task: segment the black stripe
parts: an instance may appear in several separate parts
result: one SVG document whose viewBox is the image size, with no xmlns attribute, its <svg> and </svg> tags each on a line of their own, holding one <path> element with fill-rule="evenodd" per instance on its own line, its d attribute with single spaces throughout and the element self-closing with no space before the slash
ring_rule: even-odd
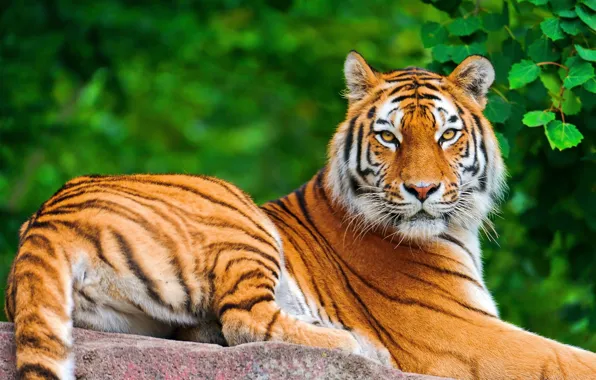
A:
<svg viewBox="0 0 596 380">
<path fill-rule="evenodd" d="M 368 119 L 372 119 L 375 115 L 376 107 L 374 106 L 372 107 L 371 107 L 367 113 L 367 115 Z"/>
<path fill-rule="evenodd" d="M 218 243 L 212 243 L 204 247 L 205 250 L 217 250 L 219 255 L 219 253 L 226 250 L 230 251 L 241 251 L 254 253 L 274 264 L 275 267 L 278 272 L 281 270 L 279 259 L 266 253 L 259 249 L 247 244 L 241 243 L 236 243 L 220 242 Z M 278 275 L 276 273 L 276 278 Z"/>
<path fill-rule="evenodd" d="M 214 177 L 204 176 L 200 176 L 203 180 L 217 184 L 223 187 L 230 193 L 235 196 L 238 200 L 248 208 L 252 208 L 254 210 L 258 210 L 258 206 L 253 202 L 249 195 L 245 194 L 242 190 L 227 182 Z"/>
<path fill-rule="evenodd" d="M 15 342 L 18 348 L 27 347 L 37 350 L 41 350 L 49 354 L 49 356 L 61 358 L 67 355 L 70 349 L 71 348 L 55 335 L 50 332 L 44 331 L 42 336 L 34 335 L 27 332 L 22 332 L 18 334 L 15 334 Z M 55 347 L 47 347 L 50 342 L 54 343 L 62 348 L 61 352 L 57 351 Z"/>
<path fill-rule="evenodd" d="M 225 272 L 229 271 L 232 266 L 238 263 L 246 261 L 254 263 L 260 267 L 265 269 L 269 271 L 271 275 L 277 278 L 278 274 L 276 270 L 270 267 L 264 262 L 255 258 L 247 257 L 241 257 L 239 258 L 233 259 L 227 262 L 225 269 Z"/>
<path fill-rule="evenodd" d="M 135 260 L 133 249 L 124 236 L 115 230 L 110 229 L 109 231 L 114 237 L 121 251 L 125 258 L 130 269 L 140 281 L 144 283 L 148 294 L 155 302 L 173 309 L 174 307 L 163 299 L 158 292 L 156 283 L 147 275 Z"/>
<path fill-rule="evenodd" d="M 17 379 L 22 379 L 30 377 L 39 377 L 43 379 L 50 380 L 60 380 L 58 376 L 50 369 L 40 364 L 32 364 L 28 363 L 23 365 L 18 369 L 17 374 Z"/>
<path fill-rule="evenodd" d="M 409 77 L 408 78 L 404 78 L 390 79 L 386 80 L 386 82 L 391 83 L 396 83 L 409 82 L 413 80 L 413 78 Z"/>
<path fill-rule="evenodd" d="M 428 88 L 435 91 L 440 92 L 440 89 L 432 84 L 428 83 L 421 83 L 420 86 Z"/>
<path fill-rule="evenodd" d="M 254 306 L 260 303 L 274 301 L 274 296 L 268 293 L 252 299 L 242 301 L 238 303 L 226 303 L 219 308 L 218 315 L 220 319 L 222 318 L 227 311 L 234 310 L 241 310 L 245 311 L 250 312 Z"/>
<path fill-rule="evenodd" d="M 352 118 L 349 124 L 348 131 L 344 145 L 344 160 L 346 163 L 349 162 L 351 149 L 352 148 L 354 131 L 357 117 L 353 117 L 355 118 Z"/>
<path fill-rule="evenodd" d="M 448 241 L 458 246 L 465 252 L 466 252 L 474 264 L 477 270 L 478 268 L 479 270 L 479 266 L 473 254 L 472 253 L 461 241 L 450 235 L 444 233 L 437 236 L 440 238 Z"/>
<path fill-rule="evenodd" d="M 454 302 L 468 310 L 487 316 L 494 318 L 498 318 L 498 317 L 481 309 L 471 306 L 461 301 L 452 295 L 449 291 L 442 288 L 442 287 L 431 281 L 426 280 L 406 272 L 399 271 L 398 273 L 407 277 L 413 280 L 423 283 L 432 288 L 440 291 L 443 295 L 445 297 L 453 302 Z"/>
<path fill-rule="evenodd" d="M 468 166 L 464 166 L 463 169 L 464 173 L 467 172 L 471 171 L 473 176 L 477 175 L 478 171 L 479 171 L 478 156 L 477 151 L 478 147 L 477 146 L 476 134 L 476 130 L 472 125 L 471 132 L 473 142 L 474 158 L 474 159 L 472 164 Z"/>
<path fill-rule="evenodd" d="M 267 327 L 264 340 L 267 341 L 271 339 L 271 335 L 272 329 L 274 325 L 279 317 L 281 312 L 281 309 L 278 309 L 274 314 L 271 320 L 267 326 Z"/>
<path fill-rule="evenodd" d="M 435 95 L 429 94 L 419 94 L 418 97 L 420 99 L 441 100 L 441 98 Z"/>
<path fill-rule="evenodd" d="M 68 228 L 73 230 L 79 235 L 83 236 L 86 240 L 92 244 L 96 251 L 99 258 L 107 265 L 116 270 L 113 264 L 108 260 L 103 251 L 103 248 L 99 236 L 99 231 L 96 227 L 91 227 L 92 231 L 87 231 L 91 228 L 88 226 L 84 227 L 80 226 L 73 222 L 65 221 L 53 221 L 63 225 Z"/>
<path fill-rule="evenodd" d="M 272 278 L 268 276 L 260 269 L 256 269 L 248 271 L 239 276 L 233 286 L 224 292 L 219 298 L 222 300 L 229 296 L 233 295 L 238 289 L 241 283 L 248 280 L 255 279 L 265 279 L 275 282 Z"/>
<path fill-rule="evenodd" d="M 16 259 L 16 263 L 28 262 L 29 263 L 41 267 L 45 270 L 50 269 L 48 268 L 54 269 L 46 260 L 39 256 L 35 255 L 30 252 L 25 252 L 23 253 L 19 253 Z M 53 276 L 50 276 L 54 278 L 59 278 L 57 272 L 54 270 L 52 270 Z"/>
<path fill-rule="evenodd" d="M 388 97 L 392 96 L 399 92 L 405 88 L 411 88 L 407 85 L 399 85 L 401 86 L 396 86 L 388 95 Z M 410 80 L 409 78 L 408 81 Z"/>
<path fill-rule="evenodd" d="M 481 138 L 480 141 L 480 150 L 483 155 L 485 163 L 482 174 L 481 174 L 479 179 L 480 189 L 478 189 L 482 192 L 486 191 L 487 187 L 487 171 L 489 162 L 488 161 L 488 154 L 485 146 L 484 139 L 484 132 L 481 120 L 476 114 L 471 114 L 474 120 L 480 131 Z"/>
<path fill-rule="evenodd" d="M 221 257 L 221 253 L 225 251 L 242 251 L 255 253 L 261 257 L 273 263 L 279 272 L 281 270 L 279 261 L 278 263 L 275 258 L 249 245 L 241 243 L 223 243 L 213 243 L 203 248 L 205 252 L 209 252 L 212 250 L 216 251 L 214 260 L 210 267 L 206 272 L 208 275 L 208 284 L 209 286 L 207 299 L 212 301 L 213 293 L 216 287 L 215 282 L 216 281 L 215 270 L 219 263 Z M 278 278 L 279 274 L 275 274 L 275 277 Z"/>
<path fill-rule="evenodd" d="M 370 169 L 371 168 L 362 169 L 362 147 L 365 143 L 364 136 L 364 124 L 362 124 L 358 133 L 357 152 L 357 166 L 356 171 L 364 180 L 367 175 L 374 174 L 374 170 Z M 374 130 L 373 129 L 373 122 L 371 122 L 370 127 L 370 131 Z M 370 149 L 370 143 L 366 146 Z"/>
<path fill-rule="evenodd" d="M 275 288 L 270 284 L 262 283 L 257 285 L 253 288 L 258 289 L 265 289 L 269 291 L 273 294 L 275 294 Z"/>
<path fill-rule="evenodd" d="M 406 260 L 410 263 L 417 265 L 423 266 L 434 271 L 438 273 L 455 276 L 466 280 L 472 283 L 481 289 L 485 290 L 484 286 L 477 281 L 477 280 L 470 276 L 460 272 L 452 270 L 439 267 L 425 263 L 420 262 L 413 260 Z"/>
<path fill-rule="evenodd" d="M 52 243 L 50 239 L 43 235 L 41 235 L 37 233 L 33 233 L 28 235 L 27 235 L 25 239 L 23 241 L 23 245 L 26 241 L 30 240 L 32 244 L 43 247 L 48 255 L 54 258 L 56 257 L 56 252 L 52 245 Z M 36 244 L 33 240 L 37 241 L 37 243 Z"/>
<path fill-rule="evenodd" d="M 393 99 L 391 102 L 394 103 L 400 102 L 407 99 L 414 98 L 416 94 L 414 91 L 413 93 L 412 93 L 405 95 L 401 95 Z"/>
<path fill-rule="evenodd" d="M 425 76 L 418 76 L 416 79 L 419 81 L 436 80 L 440 80 L 443 78 L 436 76 L 431 76 L 427 75 Z M 431 72 L 427 72 L 426 74 L 432 74 Z"/>
<path fill-rule="evenodd" d="M 67 206 L 73 210 L 68 213 L 76 213 L 86 209 L 97 209 L 110 212 L 121 217 L 132 221 L 147 229 L 146 225 L 149 223 L 141 214 L 116 202 L 113 201 L 96 198 L 77 203 L 69 204 Z M 57 210 L 44 211 L 43 216 L 50 215 Z M 57 206 L 61 208 L 65 206 Z"/>
<path fill-rule="evenodd" d="M 317 193 L 322 199 L 325 204 L 329 207 L 331 207 L 331 202 L 327 195 L 326 190 L 327 190 L 324 183 L 323 182 L 323 178 L 325 174 L 327 171 L 327 166 L 326 166 L 321 169 L 317 175 L 315 183 L 315 187 L 317 191 Z"/>
<path fill-rule="evenodd" d="M 77 289 L 77 293 L 89 303 L 93 304 L 94 305 L 96 304 L 95 300 L 94 300 L 82 289 Z"/>
<path fill-rule="evenodd" d="M 15 261 L 15 265 L 25 262 L 31 265 L 39 267 L 41 271 L 45 272 L 50 280 L 54 280 L 56 282 L 56 286 L 60 295 L 64 295 L 65 294 L 63 286 L 61 281 L 59 281 L 60 277 L 58 272 L 53 265 L 52 265 L 45 259 L 30 252 L 26 251 L 18 254 Z M 17 282 L 19 277 L 17 276 Z"/>
<path fill-rule="evenodd" d="M 57 231 L 57 227 L 53 224 L 53 221 L 42 221 L 42 222 L 35 220 L 34 222 L 30 224 L 29 229 L 51 229 L 49 230 Z"/>
<path fill-rule="evenodd" d="M 212 218 L 208 220 L 196 220 L 193 222 L 206 226 L 221 228 L 227 228 L 244 233 L 247 236 L 266 245 L 275 251 L 279 251 L 279 247 L 266 240 L 259 236 L 247 231 L 241 227 L 230 223 L 225 222 L 221 222 L 221 220 Z"/>
<path fill-rule="evenodd" d="M 64 202 L 82 195 L 88 192 L 87 183 L 84 183 L 78 186 L 79 190 L 74 189 L 59 196 L 55 198 L 51 198 L 44 206 L 44 211 L 52 207 L 60 206 L 60 204 Z"/>
</svg>

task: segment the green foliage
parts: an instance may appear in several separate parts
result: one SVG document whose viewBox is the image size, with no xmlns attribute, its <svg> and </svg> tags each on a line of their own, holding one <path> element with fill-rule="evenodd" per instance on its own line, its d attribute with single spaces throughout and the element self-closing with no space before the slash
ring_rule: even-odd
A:
<svg viewBox="0 0 596 380">
<path fill-rule="evenodd" d="M 523 120 L 522 120 L 524 124 L 530 127 L 534 127 L 546 125 L 550 122 L 554 120 L 556 116 L 553 112 L 539 111 L 532 111 L 525 114 Z"/>
<path fill-rule="evenodd" d="M 558 148 L 560 150 L 576 146 L 580 143 L 583 138 L 583 136 L 573 124 L 565 123 L 558 120 L 553 120 L 546 125 L 546 134 L 552 149 Z"/>
<path fill-rule="evenodd" d="M 440 39 L 427 41 L 424 46 L 431 51 L 433 69 L 448 74 L 465 56 L 458 51 L 480 51 L 490 59 L 496 70 L 496 81 L 489 93 L 485 115 L 493 124 L 509 170 L 510 195 L 502 208 L 502 218 L 496 218 L 497 242 L 485 241 L 484 250 L 487 261 L 486 278 L 499 304 L 504 318 L 547 336 L 596 350 L 596 295 L 593 280 L 596 276 L 596 126 L 596 79 L 593 66 L 596 59 L 596 4 L 594 0 L 576 2 L 569 0 L 470 1 L 459 2 L 457 10 L 448 11 L 443 22 L 433 20 L 435 30 L 446 28 Z M 441 6 L 445 8 L 452 1 L 446 0 Z"/>
<path fill-rule="evenodd" d="M 555 41 L 565 38 L 565 35 L 560 25 L 560 19 L 556 17 L 545 20 L 540 25 L 540 26 L 544 34 L 549 38 Z"/>
<path fill-rule="evenodd" d="M 596 61 L 596 50 L 588 49 L 584 48 L 581 46 L 576 44 L 574 46 L 578 53 L 580 57 L 584 60 L 593 62 Z"/>
<path fill-rule="evenodd" d="M 455 36 L 468 36 L 479 30 L 482 26 L 482 22 L 480 18 L 471 16 L 466 18 L 458 18 L 452 21 L 447 27 L 450 33 Z"/>
<path fill-rule="evenodd" d="M 509 77 L 510 89 L 517 89 L 523 87 L 527 84 L 530 83 L 538 78 L 540 71 L 539 67 L 535 63 L 530 60 L 522 60 L 521 62 L 514 65 L 509 73 Z"/>
<path fill-rule="evenodd" d="M 564 87 L 570 89 L 574 87 L 578 86 L 588 81 L 589 79 L 594 78 L 594 70 L 593 66 L 589 62 L 585 62 L 580 59 L 573 57 L 566 62 L 569 68 L 568 74 L 564 76 Z"/>
<path fill-rule="evenodd" d="M 92 173 L 172 172 L 216 175 L 239 185 L 261 202 L 284 195 L 308 179 L 324 164 L 327 141 L 345 114 L 345 100 L 341 98 L 343 61 L 350 50 L 355 48 L 380 70 L 416 65 L 447 74 L 469 54 L 485 54 L 495 66 L 497 80 L 488 96 L 486 114 L 493 124 L 509 170 L 510 192 L 502 207 L 502 218 L 495 219 L 499 245 L 490 241 L 484 242 L 486 279 L 505 319 L 549 337 L 596 351 L 596 194 L 596 126 L 596 82 L 593 71 L 595 1 L 535 0 L 504 3 L 500 1 L 425 0 L 420 2 L 320 0 L 253 1 L 249 6 L 234 0 L 153 2 L 150 7 L 116 0 L 77 2 L 50 0 L 39 2 L 10 2 L 0 8 L 0 211 L 0 283 L 4 281 L 18 243 L 18 228 L 63 182 L 78 175 Z"/>
</svg>

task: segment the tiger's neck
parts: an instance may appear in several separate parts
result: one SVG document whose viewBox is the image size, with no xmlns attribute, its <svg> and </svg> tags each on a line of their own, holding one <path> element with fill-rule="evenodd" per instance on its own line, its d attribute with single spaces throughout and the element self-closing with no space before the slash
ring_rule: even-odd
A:
<svg viewBox="0 0 596 380">
<path fill-rule="evenodd" d="M 386 292 L 393 292 L 396 286 L 400 286 L 399 274 L 406 276 L 428 269 L 422 277 L 427 275 L 446 273 L 447 283 L 454 283 L 455 288 L 461 287 L 462 291 L 454 293 L 465 303 L 493 315 L 497 314 L 496 307 L 483 281 L 478 230 L 467 230 L 453 226 L 431 242 L 407 242 L 388 228 L 362 229 L 358 220 L 349 215 L 345 208 L 331 198 L 331 192 L 326 185 L 327 170 L 323 169 L 312 179 L 300 188 L 287 196 L 262 206 L 276 224 L 284 241 L 284 250 L 290 261 L 293 255 L 299 255 L 302 261 L 308 261 L 311 254 L 314 254 L 313 265 L 318 265 L 323 261 L 336 261 L 338 265 L 345 265 L 357 276 L 361 275 L 365 277 L 372 272 L 380 281 L 375 281 L 375 285 Z M 290 227 L 279 219 L 291 219 L 296 222 Z M 420 281 L 430 281 L 421 277 Z"/>
</svg>

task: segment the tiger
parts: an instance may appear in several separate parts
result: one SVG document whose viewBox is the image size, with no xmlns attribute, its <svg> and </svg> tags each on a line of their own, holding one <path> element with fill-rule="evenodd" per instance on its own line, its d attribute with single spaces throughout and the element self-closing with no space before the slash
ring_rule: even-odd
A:
<svg viewBox="0 0 596 380">
<path fill-rule="evenodd" d="M 383 72 L 373 69 L 359 53 L 351 51 L 344 62 L 347 112 L 329 143 L 327 164 L 299 189 L 282 198 L 257 206 L 247 194 L 227 181 L 205 175 L 151 174 L 78 177 L 66 183 L 21 227 L 19 247 L 8 278 L 5 312 L 15 326 L 17 374 L 20 379 L 74 379 L 72 327 L 230 345 L 273 341 L 344 350 L 408 372 L 462 379 L 596 379 L 596 354 L 536 335 L 501 320 L 495 303 L 483 279 L 480 232 L 502 198 L 505 186 L 505 167 L 493 128 L 483 114 L 495 72 L 488 58 L 470 55 L 447 76 L 416 67 Z"/>
</svg>

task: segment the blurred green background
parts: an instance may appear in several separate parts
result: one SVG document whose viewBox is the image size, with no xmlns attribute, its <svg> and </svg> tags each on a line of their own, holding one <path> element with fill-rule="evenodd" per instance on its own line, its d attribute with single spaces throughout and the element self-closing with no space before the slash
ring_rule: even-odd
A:
<svg viewBox="0 0 596 380">
<path fill-rule="evenodd" d="M 308 180 L 325 163 L 327 142 L 344 116 L 346 102 L 341 98 L 343 61 L 350 49 L 357 49 L 375 68 L 389 69 L 415 65 L 445 70 L 455 66 L 457 58 L 437 58 L 438 50 L 425 49 L 420 28 L 431 20 L 445 26 L 455 17 L 465 17 L 476 3 L 421 1 L 286 0 L 278 1 L 132 1 L 100 0 L 81 2 L 42 0 L 3 2 L 0 7 L 0 280 L 3 284 L 18 244 L 18 228 L 62 183 L 78 175 L 93 173 L 175 172 L 212 174 L 237 184 L 261 202 L 284 195 Z M 562 151 L 552 150 L 541 128 L 527 128 L 520 123 L 528 101 L 549 103 L 530 96 L 505 98 L 509 120 L 492 116 L 503 143 L 507 145 L 510 189 L 500 217 L 495 219 L 499 245 L 485 239 L 485 274 L 505 319 L 527 329 L 558 340 L 596 351 L 596 307 L 594 280 L 596 276 L 596 188 L 594 100 L 581 93 L 584 109 L 571 118 L 585 136 L 580 146 Z M 463 47 L 471 46 L 498 62 L 496 92 L 507 94 L 507 71 L 516 58 L 505 50 L 509 40 L 525 48 L 525 39 L 549 13 L 532 5 L 483 0 L 474 12 L 507 16 L 506 27 L 489 27 L 486 20 L 478 41 L 457 40 Z"/>
</svg>

